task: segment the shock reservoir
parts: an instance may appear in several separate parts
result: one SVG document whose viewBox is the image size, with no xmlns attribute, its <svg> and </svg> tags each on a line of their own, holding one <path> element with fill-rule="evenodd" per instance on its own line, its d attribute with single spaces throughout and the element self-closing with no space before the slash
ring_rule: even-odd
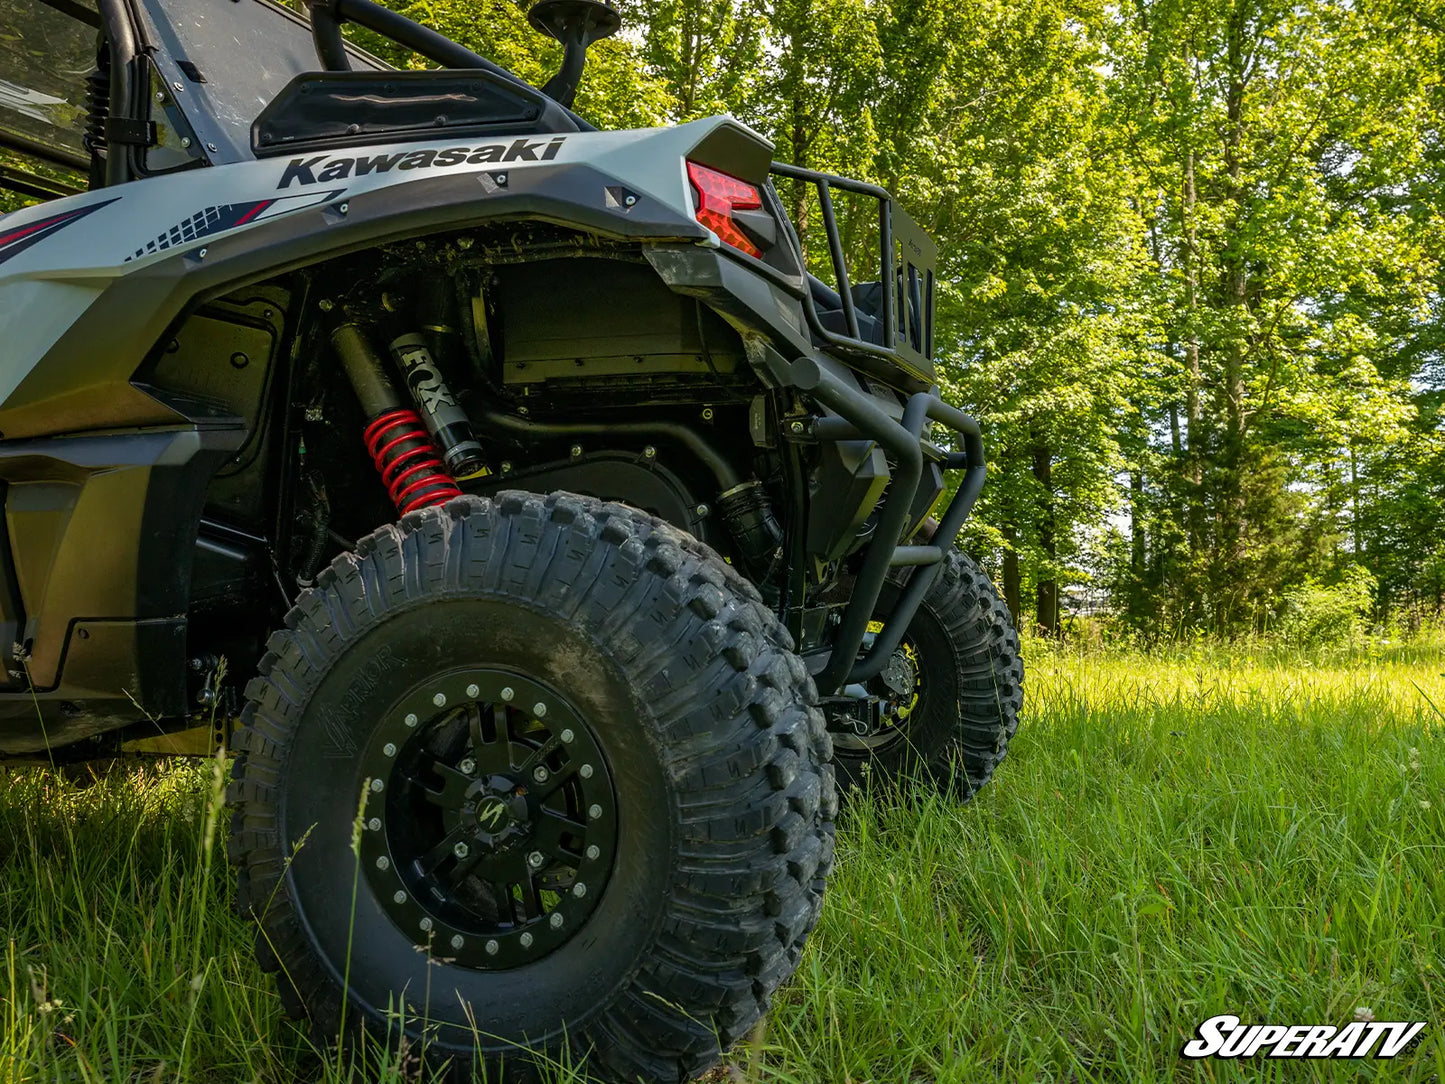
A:
<svg viewBox="0 0 1445 1084">
<path fill-rule="evenodd" d="M 485 467 L 484 453 L 476 438 L 467 415 L 458 404 L 442 377 L 422 335 L 410 332 L 390 342 L 390 350 L 402 373 L 405 382 L 426 428 L 441 451 L 447 467 L 453 476 L 462 477 L 479 472 Z"/>
</svg>

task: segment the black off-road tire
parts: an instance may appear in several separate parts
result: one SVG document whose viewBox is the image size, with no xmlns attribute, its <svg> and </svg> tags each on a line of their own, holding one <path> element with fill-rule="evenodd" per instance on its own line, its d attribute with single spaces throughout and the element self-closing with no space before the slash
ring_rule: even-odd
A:
<svg viewBox="0 0 1445 1084">
<path fill-rule="evenodd" d="M 1010 612 L 985 572 L 966 554 L 951 549 L 906 633 L 904 643 L 914 649 L 919 679 L 918 701 L 887 738 L 870 748 L 848 736 L 835 720 L 835 769 L 844 790 L 868 781 L 902 785 L 922 780 L 966 802 L 987 783 L 1004 757 L 1017 726 L 1023 699 L 1023 668 L 1018 637 Z M 878 612 L 885 616 L 899 595 L 899 582 L 890 580 L 880 598 Z"/>
<path fill-rule="evenodd" d="M 377 530 L 324 570 L 274 635 L 250 685 L 228 797 L 233 809 L 229 852 L 238 872 L 237 908 L 258 922 L 257 951 L 292 1016 L 309 1015 L 319 1040 L 333 1042 L 359 1028 L 395 1046 L 403 1027 L 409 1047 L 462 1079 L 483 1068 L 491 1081 L 532 1079 L 538 1061 L 566 1061 L 605 1081 L 684 1081 L 703 1071 L 759 1019 L 775 989 L 793 972 L 818 915 L 832 856 L 836 798 L 827 733 L 811 679 L 783 629 L 750 586 L 696 539 L 632 508 L 568 494 L 503 493 L 492 499 L 463 497 Z M 367 820 L 407 783 L 396 784 L 356 819 L 381 732 L 461 668 L 477 666 L 533 672 L 583 719 L 615 793 L 615 856 L 577 933 L 542 955 L 509 967 L 465 966 L 432 934 L 408 931 L 372 883 L 371 855 L 394 842 Z"/>
</svg>

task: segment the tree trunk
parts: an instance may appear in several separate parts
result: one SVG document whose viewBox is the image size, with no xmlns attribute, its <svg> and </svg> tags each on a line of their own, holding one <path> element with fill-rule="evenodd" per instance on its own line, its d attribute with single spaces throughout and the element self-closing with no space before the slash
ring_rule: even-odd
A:
<svg viewBox="0 0 1445 1084">
<path fill-rule="evenodd" d="M 1004 598 L 1017 626 L 1021 619 L 1021 590 L 1019 562 L 1017 549 L 1018 539 L 1018 528 L 1013 522 L 1006 522 L 1001 529 L 1005 545 L 1002 565 Z"/>
<path fill-rule="evenodd" d="M 1204 531 L 1205 515 L 1203 488 L 1203 424 L 1200 393 L 1201 380 L 1199 343 L 1194 322 L 1198 305 L 1198 275 L 1195 218 L 1196 195 L 1194 157 L 1192 150 L 1185 154 L 1181 211 L 1184 244 L 1182 258 L 1184 276 L 1186 309 L 1190 325 L 1185 345 L 1186 371 L 1185 419 L 1187 448 L 1185 471 L 1188 488 L 1186 523 L 1191 558 L 1198 559 L 1205 547 Z"/>
<path fill-rule="evenodd" d="M 1054 569 L 1057 552 L 1055 532 L 1054 495 L 1051 478 L 1051 450 L 1046 444 L 1036 443 L 1032 452 L 1032 472 L 1045 494 L 1040 511 L 1039 524 L 1039 542 L 1047 567 L 1041 571 L 1036 588 L 1036 621 L 1044 635 L 1057 636 L 1059 628 L 1059 591 Z"/>
</svg>

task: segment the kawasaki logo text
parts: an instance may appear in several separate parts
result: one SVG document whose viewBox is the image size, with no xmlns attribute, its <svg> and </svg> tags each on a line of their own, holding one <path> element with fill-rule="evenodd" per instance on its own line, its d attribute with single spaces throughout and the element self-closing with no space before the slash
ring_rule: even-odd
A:
<svg viewBox="0 0 1445 1084">
<path fill-rule="evenodd" d="M 443 149 L 426 149 L 350 157 L 332 157 L 325 155 L 292 159 L 285 168 L 276 188 L 285 190 L 294 184 L 307 185 L 389 172 L 474 164 L 550 161 L 555 159 L 566 137 L 556 137 L 549 140 L 516 139 L 510 143 L 487 144 L 475 147 L 451 147 Z"/>
</svg>

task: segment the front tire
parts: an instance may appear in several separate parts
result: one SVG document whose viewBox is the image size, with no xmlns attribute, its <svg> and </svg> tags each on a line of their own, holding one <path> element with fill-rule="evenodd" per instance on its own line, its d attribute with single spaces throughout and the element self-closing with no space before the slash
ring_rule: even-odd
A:
<svg viewBox="0 0 1445 1084">
<path fill-rule="evenodd" d="M 1023 699 L 1023 668 L 1018 637 L 1010 613 L 985 572 L 967 555 L 953 548 L 945 556 L 940 571 L 921 604 L 883 676 L 873 679 L 868 688 L 886 704 L 879 724 L 853 727 L 854 718 L 836 712 L 832 724 L 835 740 L 835 767 L 844 788 L 859 786 L 871 779 L 900 785 L 920 781 L 966 801 L 988 782 L 1004 756 L 1016 730 Z M 890 580 L 880 598 L 878 611 L 882 620 L 870 628 L 880 629 L 899 594 L 899 584 Z"/>
<path fill-rule="evenodd" d="M 681 1081 L 699 1073 L 760 1017 L 775 989 L 793 970 L 817 916 L 832 855 L 834 792 L 827 737 L 806 670 L 762 600 L 713 553 L 671 527 L 630 508 L 574 496 L 502 493 L 495 501 L 466 496 L 376 531 L 324 571 L 273 637 L 250 687 L 231 791 L 239 907 L 258 921 L 258 952 L 293 1014 L 306 1013 L 329 1040 L 354 1027 L 425 1050 L 430 1063 L 485 1067 L 491 1079 L 526 1079 L 535 1060 L 568 1061 L 605 1080 Z"/>
</svg>

